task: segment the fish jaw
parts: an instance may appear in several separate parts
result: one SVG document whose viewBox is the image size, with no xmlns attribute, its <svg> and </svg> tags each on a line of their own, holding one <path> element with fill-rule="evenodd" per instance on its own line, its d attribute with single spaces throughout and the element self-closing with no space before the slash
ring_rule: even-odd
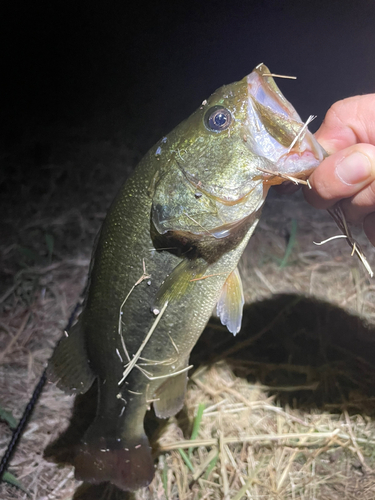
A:
<svg viewBox="0 0 375 500">
<path fill-rule="evenodd" d="M 248 115 L 245 125 L 246 145 L 255 154 L 267 160 L 267 171 L 298 177 L 306 177 L 325 159 L 326 153 L 309 130 L 303 122 L 297 112 L 291 104 L 283 95 L 277 86 L 268 68 L 261 63 L 247 76 L 248 92 Z M 278 184 L 286 180 L 279 177 Z"/>
</svg>

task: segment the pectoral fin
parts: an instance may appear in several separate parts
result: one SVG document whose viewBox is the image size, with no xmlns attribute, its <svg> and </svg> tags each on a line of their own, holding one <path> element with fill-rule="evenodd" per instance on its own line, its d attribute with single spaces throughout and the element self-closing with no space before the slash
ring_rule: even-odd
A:
<svg viewBox="0 0 375 500">
<path fill-rule="evenodd" d="M 187 371 L 177 374 L 176 376 L 168 377 L 155 392 L 154 397 L 155 400 L 153 404 L 156 416 L 160 418 L 167 418 L 176 414 L 182 407 L 184 403 L 184 399 L 187 385 Z M 187 362 L 185 364 L 187 367 Z"/>
<path fill-rule="evenodd" d="M 192 260 L 184 259 L 177 265 L 166 279 L 157 292 L 152 309 L 153 311 L 157 310 L 160 311 L 167 300 L 169 302 L 182 299 L 189 287 L 194 285 L 194 282 L 203 276 L 208 266 L 208 265 L 204 260 L 200 259 Z"/>
<path fill-rule="evenodd" d="M 244 300 L 243 288 L 241 279 L 237 267 L 228 277 L 222 289 L 220 297 L 217 306 L 217 313 L 223 325 L 227 326 L 228 330 L 235 335 L 240 331 L 242 319 Z"/>
<path fill-rule="evenodd" d="M 56 383 L 58 387 L 68 393 L 74 394 L 79 393 L 83 394 L 90 388 L 95 378 L 95 376 L 91 369 L 89 364 L 83 335 L 80 322 L 77 322 L 69 331 L 60 341 L 56 347 L 48 366 L 48 378 L 52 381 Z"/>
</svg>

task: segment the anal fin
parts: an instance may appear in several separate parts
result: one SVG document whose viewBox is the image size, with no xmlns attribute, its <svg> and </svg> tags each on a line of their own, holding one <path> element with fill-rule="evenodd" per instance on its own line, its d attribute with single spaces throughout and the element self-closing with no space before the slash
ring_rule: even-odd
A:
<svg viewBox="0 0 375 500">
<path fill-rule="evenodd" d="M 244 297 L 242 283 L 238 268 L 230 273 L 222 289 L 220 297 L 217 304 L 217 313 L 223 325 L 227 326 L 228 330 L 235 335 L 240 331 L 243 313 Z"/>
<path fill-rule="evenodd" d="M 176 376 L 168 377 L 155 392 L 154 396 L 155 400 L 153 404 L 156 416 L 160 418 L 167 418 L 176 414 L 183 407 L 187 383 L 187 371 L 177 374 Z"/>
<path fill-rule="evenodd" d="M 79 393 L 83 394 L 90 388 L 95 378 L 95 376 L 90 367 L 85 346 L 83 334 L 81 330 L 80 321 L 69 330 L 69 332 L 58 343 L 48 365 L 48 377 L 52 382 L 56 382 L 58 387 L 68 393 L 75 394 Z"/>
</svg>

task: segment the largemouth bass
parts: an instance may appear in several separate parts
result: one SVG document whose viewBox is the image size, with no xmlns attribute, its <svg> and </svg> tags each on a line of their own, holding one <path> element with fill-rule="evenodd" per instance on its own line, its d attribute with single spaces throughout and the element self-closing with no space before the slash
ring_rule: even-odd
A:
<svg viewBox="0 0 375 500">
<path fill-rule="evenodd" d="M 149 443 L 144 430 L 144 415 L 152 404 L 157 417 L 166 418 L 177 413 L 183 405 L 190 352 L 208 321 L 216 304 L 219 317 L 233 334 L 239 331 L 242 317 L 243 293 L 237 264 L 259 220 L 261 209 L 270 185 L 282 182 L 281 174 L 303 178 L 323 160 L 324 152 L 275 83 L 267 67 L 261 64 L 243 80 L 220 88 L 201 104 L 198 110 L 154 146 L 141 161 L 114 201 L 103 224 L 92 259 L 87 298 L 78 321 L 55 349 L 49 368 L 51 376 L 63 390 L 73 393 L 86 393 L 96 377 L 99 391 L 96 417 L 78 447 L 74 463 L 76 478 L 93 483 L 110 482 L 124 490 L 135 490 L 149 484 L 155 474 Z"/>
</svg>

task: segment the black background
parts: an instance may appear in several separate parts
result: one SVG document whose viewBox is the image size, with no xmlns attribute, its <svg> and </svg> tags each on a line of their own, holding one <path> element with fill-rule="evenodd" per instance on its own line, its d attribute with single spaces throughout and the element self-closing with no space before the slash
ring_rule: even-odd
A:
<svg viewBox="0 0 375 500">
<path fill-rule="evenodd" d="M 375 1 L 362 0 L 234 1 L 145 2 L 141 0 L 123 1 L 116 2 L 92 1 L 2 2 L 0 9 L 1 63 L 1 145 L 6 148 L 18 143 L 31 131 L 58 124 L 67 127 L 85 122 L 108 138 L 118 129 L 133 131 L 144 153 L 161 135 L 166 133 L 188 115 L 219 86 L 245 77 L 259 62 L 264 62 L 273 72 L 298 76 L 298 81 L 278 81 L 283 91 L 292 102 L 304 120 L 311 114 L 319 115 L 312 129 L 318 127 L 331 103 L 347 96 L 375 91 Z"/>
</svg>

